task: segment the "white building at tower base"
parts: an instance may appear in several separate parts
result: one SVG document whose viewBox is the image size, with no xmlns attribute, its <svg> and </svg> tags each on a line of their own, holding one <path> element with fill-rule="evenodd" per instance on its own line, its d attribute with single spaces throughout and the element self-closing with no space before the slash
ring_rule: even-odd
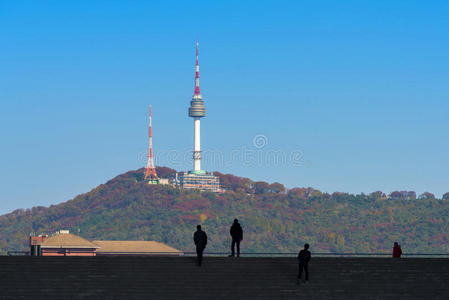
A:
<svg viewBox="0 0 449 300">
<path fill-rule="evenodd" d="M 187 172 L 181 172 L 177 173 L 176 178 L 176 183 L 180 186 L 185 189 L 197 189 L 203 191 L 217 192 L 221 192 L 219 181 L 219 178 L 211 173 L 203 171 L 198 172 L 192 171 Z"/>
</svg>

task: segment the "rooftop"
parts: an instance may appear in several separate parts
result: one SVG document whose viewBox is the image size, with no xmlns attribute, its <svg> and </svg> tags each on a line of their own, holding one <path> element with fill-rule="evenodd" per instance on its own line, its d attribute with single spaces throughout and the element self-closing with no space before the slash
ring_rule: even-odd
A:
<svg viewBox="0 0 449 300">
<path fill-rule="evenodd" d="M 68 233 L 68 231 L 61 231 L 47 238 L 41 245 L 42 248 L 100 248 L 97 245 L 79 236 Z"/>
<path fill-rule="evenodd" d="M 97 253 L 131 253 L 129 252 L 138 253 L 156 253 L 160 252 L 167 253 L 172 253 L 177 254 L 181 252 L 181 251 L 159 242 L 151 241 L 125 241 L 103 240 L 94 240 L 93 243 L 101 247 L 97 251 Z"/>
</svg>

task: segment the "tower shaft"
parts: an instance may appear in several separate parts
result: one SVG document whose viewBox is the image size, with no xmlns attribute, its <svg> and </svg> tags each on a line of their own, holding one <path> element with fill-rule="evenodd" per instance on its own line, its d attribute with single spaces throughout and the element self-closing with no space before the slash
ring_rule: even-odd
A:
<svg viewBox="0 0 449 300">
<path fill-rule="evenodd" d="M 200 171 L 201 169 L 201 156 L 200 137 L 200 118 L 195 118 L 194 121 L 194 149 L 193 153 L 194 165 L 194 171 Z"/>
</svg>

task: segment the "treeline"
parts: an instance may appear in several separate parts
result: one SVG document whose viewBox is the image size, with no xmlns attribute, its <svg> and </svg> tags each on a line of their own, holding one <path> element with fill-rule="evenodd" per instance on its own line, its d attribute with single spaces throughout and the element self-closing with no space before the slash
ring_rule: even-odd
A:
<svg viewBox="0 0 449 300">
<path fill-rule="evenodd" d="M 341 193 L 328 194 L 312 188 L 293 188 L 288 190 L 280 183 L 255 182 L 249 179 L 216 172 L 226 192 L 219 194 L 179 189 L 171 186 L 149 185 L 143 181 L 143 169 L 122 174 L 88 192 L 62 204 L 16 211 L 0 217 L 0 251 L 26 249 L 29 233 L 51 233 L 60 229 L 68 229 L 88 239 L 154 240 L 163 242 L 184 251 L 193 251 L 192 236 L 195 225 L 201 223 L 209 234 L 208 251 L 226 251 L 229 247 L 229 227 L 235 217 L 239 218 L 245 231 L 245 238 L 242 246 L 244 251 L 259 252 L 295 252 L 302 243 L 309 242 L 314 252 L 377 252 L 390 251 L 394 240 L 402 244 L 404 252 L 425 252 L 430 253 L 449 252 L 449 200 L 449 192 L 439 199 L 428 192 L 417 197 L 414 192 L 397 191 L 387 195 L 382 192 L 356 195 Z M 173 176 L 175 170 L 163 167 L 157 170 L 161 177 Z"/>
<path fill-rule="evenodd" d="M 223 174 L 219 172 L 214 172 L 220 179 L 220 183 L 225 189 L 237 192 L 244 192 L 253 194 L 276 193 L 284 193 L 296 195 L 302 198 L 306 198 L 312 196 L 331 196 L 326 193 L 321 193 L 321 191 L 311 188 L 298 188 L 286 189 L 285 186 L 277 182 L 270 184 L 266 182 L 260 181 L 255 182 L 247 178 L 235 176 L 231 174 Z M 381 191 L 375 191 L 368 196 L 378 199 L 409 200 L 424 199 L 438 199 L 435 195 L 429 192 L 425 192 L 418 197 L 416 196 L 416 192 L 412 191 L 394 191 L 389 194 L 388 195 Z M 449 191 L 442 196 L 442 200 L 449 200 Z M 339 192 L 336 192 L 331 195 L 343 194 Z"/>
</svg>

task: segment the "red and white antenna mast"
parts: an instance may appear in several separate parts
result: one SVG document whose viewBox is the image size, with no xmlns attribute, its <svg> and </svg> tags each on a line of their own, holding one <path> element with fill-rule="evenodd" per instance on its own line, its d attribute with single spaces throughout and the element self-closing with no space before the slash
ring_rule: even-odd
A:
<svg viewBox="0 0 449 300">
<path fill-rule="evenodd" d="M 197 38 L 196 45 L 196 56 L 195 73 L 195 84 L 194 95 L 196 95 L 200 97 L 201 98 L 200 88 L 199 83 L 199 70 L 198 53 L 198 40 Z"/>
<path fill-rule="evenodd" d="M 147 164 L 147 165 L 145 169 L 145 173 L 144 180 L 148 180 L 149 183 L 158 183 L 159 179 L 156 172 L 156 167 L 155 169 L 154 163 L 152 147 L 152 124 L 151 119 L 152 115 L 151 110 L 151 106 L 150 104 L 149 111 L 149 145 L 147 159 L 148 157 Z"/>
</svg>

